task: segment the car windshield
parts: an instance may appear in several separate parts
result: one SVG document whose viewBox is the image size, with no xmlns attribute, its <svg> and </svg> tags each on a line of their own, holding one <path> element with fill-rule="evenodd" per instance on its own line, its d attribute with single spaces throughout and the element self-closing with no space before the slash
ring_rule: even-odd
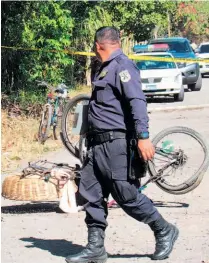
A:
<svg viewBox="0 0 209 263">
<path fill-rule="evenodd" d="M 174 62 L 160 61 L 153 61 L 149 60 L 151 61 L 137 61 L 136 64 L 138 68 L 138 69 L 142 70 L 146 70 L 161 69 L 172 69 L 176 68 L 176 64 Z M 160 56 L 160 55 L 159 56 L 155 56 L 155 57 L 159 57 L 172 58 L 169 56 L 164 56 L 166 55 Z"/>
<path fill-rule="evenodd" d="M 187 41 L 176 41 L 168 42 L 164 41 L 166 42 L 162 41 L 164 42 L 156 42 L 159 44 L 168 44 L 169 48 L 170 53 L 171 52 L 180 53 L 184 53 L 191 52 L 191 49 Z"/>
<path fill-rule="evenodd" d="M 208 45 L 204 45 L 200 46 L 200 52 L 198 53 L 209 53 L 209 43 Z"/>
</svg>

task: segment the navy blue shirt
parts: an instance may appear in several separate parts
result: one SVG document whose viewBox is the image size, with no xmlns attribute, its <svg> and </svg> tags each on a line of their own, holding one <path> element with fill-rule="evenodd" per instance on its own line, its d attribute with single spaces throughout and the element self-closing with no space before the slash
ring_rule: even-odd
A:
<svg viewBox="0 0 209 263">
<path fill-rule="evenodd" d="M 144 132 L 148 132 L 148 122 L 147 105 L 145 97 L 141 87 L 140 73 L 134 62 L 133 62 L 123 53 L 121 49 L 118 49 L 112 54 L 108 60 L 104 62 L 96 73 L 92 81 L 93 89 L 89 105 L 88 118 L 90 132 L 101 132 L 113 130 L 132 131 L 139 133 Z"/>
</svg>

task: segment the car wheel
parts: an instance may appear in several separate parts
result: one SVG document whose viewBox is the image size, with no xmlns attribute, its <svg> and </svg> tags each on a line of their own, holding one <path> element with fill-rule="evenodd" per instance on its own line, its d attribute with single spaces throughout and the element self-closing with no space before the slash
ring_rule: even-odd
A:
<svg viewBox="0 0 209 263">
<path fill-rule="evenodd" d="M 189 84 L 188 87 L 191 91 L 200 91 L 202 86 L 202 80 L 201 73 L 200 73 L 196 83 L 194 84 Z"/>
<path fill-rule="evenodd" d="M 182 86 L 180 92 L 178 94 L 174 94 L 174 101 L 183 101 L 184 99 L 184 86 Z"/>
</svg>

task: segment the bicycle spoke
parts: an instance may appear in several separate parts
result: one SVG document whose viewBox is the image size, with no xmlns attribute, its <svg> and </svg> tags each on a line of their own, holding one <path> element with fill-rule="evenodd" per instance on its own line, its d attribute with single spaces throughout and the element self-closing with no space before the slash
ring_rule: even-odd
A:
<svg viewBox="0 0 209 263">
<path fill-rule="evenodd" d="M 199 168 L 202 164 L 204 160 L 204 152 L 202 147 L 200 143 L 196 139 L 189 135 L 184 133 L 177 133 L 165 135 L 162 139 L 158 141 L 157 145 L 155 145 L 156 149 L 156 153 L 153 160 L 153 166 L 156 172 L 157 173 L 162 171 L 163 184 L 170 186 L 180 185 L 188 180 L 193 175 L 197 172 Z M 170 166 L 166 168 L 167 164 Z M 163 178 L 166 177 L 166 179 Z"/>
</svg>

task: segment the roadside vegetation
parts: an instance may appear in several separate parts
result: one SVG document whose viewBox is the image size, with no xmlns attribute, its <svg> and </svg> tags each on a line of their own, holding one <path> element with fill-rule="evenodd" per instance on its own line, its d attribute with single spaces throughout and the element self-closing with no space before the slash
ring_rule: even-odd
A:
<svg viewBox="0 0 209 263">
<path fill-rule="evenodd" d="M 2 127 L 1 134 L 2 142 L 1 140 L 2 146 L 2 153 L 1 157 L 2 163 L 2 172 L 10 172 L 17 169 L 21 164 L 21 163 L 34 160 L 40 157 L 49 152 L 55 151 L 63 147 L 61 141 L 49 140 L 42 146 L 37 140 L 37 133 L 39 124 L 38 120 L 31 117 L 22 116 L 14 117 L 8 117 L 8 114 L 4 111 L 0 114 L 2 115 L 1 126 Z"/>
<path fill-rule="evenodd" d="M 44 98 L 46 94 L 46 90 L 37 86 L 36 80 L 44 80 L 53 85 L 63 82 L 71 89 L 76 89 L 77 86 L 84 85 L 90 86 L 91 64 L 91 57 L 87 56 L 69 55 L 58 50 L 84 51 L 88 52 L 92 51 L 92 46 L 95 32 L 99 27 L 108 25 L 115 26 L 120 29 L 122 45 L 123 49 L 126 54 L 131 53 L 134 44 L 158 37 L 182 36 L 188 38 L 192 41 L 198 42 L 209 39 L 209 2 L 205 1 L 166 1 L 162 0 L 158 1 L 151 1 L 45 1 L 2 1 L 2 46 L 15 47 L 11 49 L 2 48 L 2 92 L 13 98 L 18 99 L 24 94 L 26 103 L 29 97 L 40 97 Z M 58 52 L 49 52 L 49 50 L 54 50 Z M 24 49 L 18 50 L 19 46 Z"/>
<path fill-rule="evenodd" d="M 123 51 L 127 54 L 132 52 L 133 44 L 142 43 L 150 38 L 178 36 L 186 37 L 197 43 L 209 39 L 209 1 L 152 1 L 46 1 L 2 1 L 2 46 L 13 47 L 12 49 L 2 48 L 2 75 L 1 86 L 2 96 L 1 100 L 2 114 L 2 170 L 14 169 L 23 160 L 36 158 L 44 153 L 54 151 L 62 146 L 59 141 L 48 140 L 44 146 L 39 144 L 34 137 L 38 130 L 41 110 L 46 100 L 47 90 L 37 86 L 37 80 L 44 80 L 55 86 L 63 81 L 69 88 L 70 98 L 80 93 L 91 93 L 91 83 L 90 79 L 92 58 L 88 56 L 71 55 L 58 51 L 65 50 L 91 52 L 95 30 L 102 26 L 116 26 L 120 31 Z M 53 49 L 59 52 L 48 52 Z M 19 51 L 19 47 L 24 48 Z"/>
<path fill-rule="evenodd" d="M 53 140 L 52 137 L 47 140 L 44 145 L 40 144 L 37 137 L 40 119 L 40 114 L 42 109 L 41 105 L 43 105 L 37 101 L 32 102 L 34 103 L 24 103 L 19 102 L 13 103 L 4 97 L 3 101 L 4 105 L 4 109 L 1 113 L 1 132 L 2 158 L 1 156 L 2 163 L 1 170 L 6 173 L 11 172 L 17 169 L 23 162 L 36 160 L 38 158 L 42 157 L 48 153 L 55 151 L 63 147 L 62 142 L 58 140 Z M 81 93 L 90 93 L 90 88 L 87 86 L 81 85 L 74 89 L 70 90 L 69 95 L 71 98 Z"/>
</svg>

